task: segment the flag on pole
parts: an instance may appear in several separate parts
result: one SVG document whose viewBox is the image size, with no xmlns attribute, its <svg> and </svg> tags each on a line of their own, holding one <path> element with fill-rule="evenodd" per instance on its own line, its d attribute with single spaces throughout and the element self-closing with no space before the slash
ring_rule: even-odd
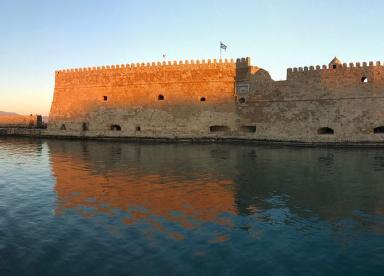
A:
<svg viewBox="0 0 384 276">
<path fill-rule="evenodd" d="M 222 50 L 226 51 L 227 47 L 225 44 L 220 41 L 220 49 L 224 49 Z"/>
</svg>

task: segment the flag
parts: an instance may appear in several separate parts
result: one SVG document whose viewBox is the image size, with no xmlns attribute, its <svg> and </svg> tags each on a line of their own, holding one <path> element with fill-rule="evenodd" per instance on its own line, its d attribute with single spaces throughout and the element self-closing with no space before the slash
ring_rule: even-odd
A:
<svg viewBox="0 0 384 276">
<path fill-rule="evenodd" d="M 220 42 L 220 49 L 222 49 L 226 51 L 227 47 L 224 43 Z"/>
</svg>

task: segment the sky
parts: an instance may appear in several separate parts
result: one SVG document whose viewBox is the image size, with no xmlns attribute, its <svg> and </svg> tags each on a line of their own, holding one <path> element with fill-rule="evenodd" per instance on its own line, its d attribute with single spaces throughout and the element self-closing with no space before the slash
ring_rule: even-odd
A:
<svg viewBox="0 0 384 276">
<path fill-rule="evenodd" d="M 292 67 L 328 64 L 333 57 L 338 56 L 343 62 L 384 61 L 384 38 L 382 30 L 384 26 L 384 1 L 378 0 L 252 0 L 188 0 L 158 0 L 0 0 L 0 110 L 16 112 L 22 114 L 37 114 L 48 115 L 53 96 L 54 86 L 54 72 L 59 69 L 142 62 L 161 61 L 164 52 L 169 60 L 177 60 L 219 58 L 219 42 L 223 41 L 228 47 L 222 58 L 252 57 L 252 64 L 268 70 L 275 81 L 286 79 L 286 69 Z"/>
</svg>

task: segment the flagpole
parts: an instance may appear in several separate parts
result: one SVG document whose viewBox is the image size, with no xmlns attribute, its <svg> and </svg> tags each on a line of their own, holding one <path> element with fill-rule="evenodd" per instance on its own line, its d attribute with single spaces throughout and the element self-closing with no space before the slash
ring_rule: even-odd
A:
<svg viewBox="0 0 384 276">
<path fill-rule="evenodd" d="M 222 57 L 222 53 L 221 40 L 219 45 L 220 49 L 220 60 Z"/>
</svg>

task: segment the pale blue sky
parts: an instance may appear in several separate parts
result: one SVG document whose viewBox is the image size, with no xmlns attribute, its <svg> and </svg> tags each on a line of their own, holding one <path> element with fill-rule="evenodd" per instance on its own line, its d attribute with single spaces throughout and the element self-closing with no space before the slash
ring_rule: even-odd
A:
<svg viewBox="0 0 384 276">
<path fill-rule="evenodd" d="M 48 114 L 54 87 L 54 73 L 55 69 L 161 60 L 165 51 L 169 60 L 219 58 L 219 40 L 229 45 L 224 58 L 232 58 L 251 56 L 253 64 L 267 69 L 275 80 L 285 79 L 286 68 L 306 65 L 327 64 L 335 55 L 347 62 L 357 61 L 384 60 L 384 38 L 382 30 L 384 26 L 384 1 L 326 0 L 280 0 L 248 1 L 170 0 L 158 1 L 140 0 L 134 1 L 110 0 L 0 0 L 0 110 L 17 112 L 25 114 L 33 113 Z"/>
</svg>

